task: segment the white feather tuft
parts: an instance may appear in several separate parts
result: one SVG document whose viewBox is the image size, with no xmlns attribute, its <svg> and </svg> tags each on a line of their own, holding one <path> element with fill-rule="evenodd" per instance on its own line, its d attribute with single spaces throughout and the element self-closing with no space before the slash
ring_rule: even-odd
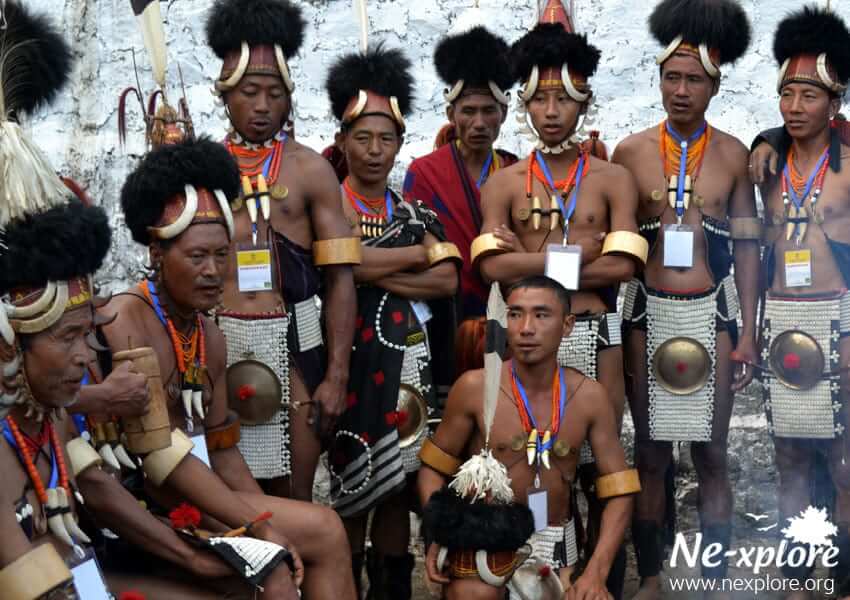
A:
<svg viewBox="0 0 850 600">
<path fill-rule="evenodd" d="M 508 504 L 513 502 L 514 496 L 506 467 L 493 456 L 491 451 L 485 448 L 479 453 L 467 460 L 459 469 L 449 486 L 457 494 L 471 503 L 482 500 L 495 504 Z"/>
</svg>

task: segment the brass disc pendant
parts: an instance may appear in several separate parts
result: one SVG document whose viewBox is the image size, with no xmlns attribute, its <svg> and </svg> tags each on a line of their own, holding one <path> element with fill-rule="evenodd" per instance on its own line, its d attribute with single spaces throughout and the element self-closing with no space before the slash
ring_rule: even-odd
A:
<svg viewBox="0 0 850 600">
<path fill-rule="evenodd" d="M 557 440 L 553 446 L 553 450 L 556 456 L 562 458 L 570 454 L 572 449 L 562 440 Z"/>
<path fill-rule="evenodd" d="M 823 214 L 819 211 L 815 210 L 814 209 L 812 217 L 814 222 L 819 225 L 823 224 L 824 220 Z"/>
<path fill-rule="evenodd" d="M 244 205 L 244 200 L 241 196 L 236 198 L 230 202 L 231 211 L 236 212 L 240 210 Z"/>
<path fill-rule="evenodd" d="M 658 202 L 662 201 L 664 196 L 662 191 L 656 189 L 652 191 L 650 196 L 652 201 L 657 202 Z"/>
<path fill-rule="evenodd" d="M 779 226 L 785 223 L 785 217 L 779 213 L 775 213 L 773 216 L 773 223 L 775 226 Z"/>
<path fill-rule="evenodd" d="M 528 220 L 530 215 L 530 210 L 526 207 L 522 207 L 518 209 L 517 214 L 519 219 L 524 222 Z"/>
<path fill-rule="evenodd" d="M 281 200 L 285 199 L 288 195 L 288 187 L 278 182 L 271 187 L 270 191 L 271 195 L 274 200 Z"/>
<path fill-rule="evenodd" d="M 698 208 L 702 208 L 704 205 L 704 199 L 703 197 L 699 195 L 695 195 L 694 198 L 694 203 Z"/>
<path fill-rule="evenodd" d="M 526 437 L 520 434 L 512 437 L 511 442 L 511 448 L 514 452 L 518 452 L 523 450 L 526 446 Z"/>
</svg>

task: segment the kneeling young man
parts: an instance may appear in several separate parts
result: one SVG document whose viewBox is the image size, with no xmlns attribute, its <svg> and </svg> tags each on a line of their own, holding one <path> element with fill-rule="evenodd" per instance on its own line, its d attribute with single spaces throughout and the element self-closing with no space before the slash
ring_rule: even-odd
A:
<svg viewBox="0 0 850 600">
<path fill-rule="evenodd" d="M 605 503 L 599 541 L 575 587 L 580 598 L 611 598 L 604 584 L 631 515 L 632 501 L 629 495 L 639 491 L 637 472 L 628 469 L 618 435 L 615 414 L 601 385 L 573 369 L 559 366 L 557 356 L 562 336 L 568 336 L 574 324 L 568 293 L 560 284 L 542 275 L 523 279 L 511 286 L 507 295 L 507 344 L 513 358 L 503 363 L 492 426 L 484 422 L 485 370 L 469 371 L 452 387 L 442 422 L 431 440 L 424 443 L 419 481 L 419 493 L 424 504 L 454 476 L 462 461 L 485 448 L 485 431 L 489 426 L 489 449 L 507 471 L 515 502 L 530 504 L 538 530 L 528 540 L 534 558 L 554 569 L 561 569 L 561 583 L 565 588 L 577 558 L 571 492 L 583 441 L 589 439 L 601 475 L 596 484 L 597 494 Z M 467 575 L 454 559 L 450 544 L 448 559 L 449 576 L 437 570 L 438 547 L 433 542 L 428 549 L 426 567 L 431 580 L 447 584 L 447 598 L 501 598 L 504 591 L 478 580 L 474 569 Z M 439 532 L 425 531 L 426 535 L 445 544 Z M 464 540 L 456 539 L 458 547 L 468 551 L 479 548 L 463 548 Z"/>
</svg>

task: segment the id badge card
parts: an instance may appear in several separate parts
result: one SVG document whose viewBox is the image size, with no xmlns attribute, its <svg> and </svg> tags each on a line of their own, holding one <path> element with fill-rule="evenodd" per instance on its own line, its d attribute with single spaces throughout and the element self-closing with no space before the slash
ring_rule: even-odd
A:
<svg viewBox="0 0 850 600">
<path fill-rule="evenodd" d="M 193 455 L 204 463 L 207 467 L 212 468 L 211 465 L 208 452 L 208 448 L 206 442 L 205 434 L 201 434 L 193 435 L 190 439 L 193 443 L 193 447 L 190 453 Z"/>
<path fill-rule="evenodd" d="M 420 325 L 423 327 L 432 319 L 433 315 L 427 303 L 423 301 L 411 301 L 410 303 L 413 310 Z"/>
<path fill-rule="evenodd" d="M 74 585 L 78 593 L 80 600 L 112 600 L 112 596 L 108 590 L 101 570 L 93 552 L 89 548 L 86 552 L 85 558 L 75 566 L 71 570 Z"/>
<path fill-rule="evenodd" d="M 811 249 L 798 249 L 800 250 L 784 251 L 785 278 L 785 283 L 786 287 L 806 287 L 812 285 L 812 262 Z"/>
<path fill-rule="evenodd" d="M 694 250 L 694 232 L 689 225 L 671 224 L 664 227 L 664 247 L 663 266 L 674 268 L 689 268 L 693 267 Z"/>
<path fill-rule="evenodd" d="M 534 531 L 537 532 L 543 530 L 548 526 L 548 495 L 547 490 L 533 487 L 528 489 L 527 496 L 527 501 L 528 507 L 533 516 L 534 524 Z"/>
<path fill-rule="evenodd" d="M 273 287 L 271 251 L 269 247 L 264 245 L 251 245 L 243 247 L 237 247 L 237 263 L 239 292 L 271 291 Z"/>
<path fill-rule="evenodd" d="M 552 244 L 547 246 L 545 262 L 545 275 L 559 282 L 568 290 L 578 290 L 579 286 L 581 265 L 582 249 L 580 245 L 564 245 Z"/>
</svg>

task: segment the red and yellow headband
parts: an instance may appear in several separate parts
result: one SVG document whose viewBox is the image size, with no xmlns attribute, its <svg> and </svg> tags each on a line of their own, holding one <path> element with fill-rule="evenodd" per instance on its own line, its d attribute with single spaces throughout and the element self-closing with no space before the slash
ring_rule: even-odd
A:
<svg viewBox="0 0 850 600">
<path fill-rule="evenodd" d="M 265 45 L 249 46 L 247 42 L 243 41 L 239 51 L 232 51 L 225 57 L 219 79 L 215 82 L 215 87 L 218 92 L 226 92 L 234 89 L 245 75 L 269 75 L 281 78 L 287 90 L 290 94 L 294 91 L 294 83 L 291 77 L 287 62 L 280 45 Z"/>
<path fill-rule="evenodd" d="M 156 225 L 147 228 L 153 238 L 161 240 L 173 239 L 181 234 L 193 224 L 220 223 L 226 226 L 231 240 L 234 235 L 234 226 L 232 214 L 228 201 L 222 190 L 209 191 L 203 188 L 197 188 L 187 184 L 184 188 L 184 193 L 175 195 L 167 202 L 162 214 Z"/>
</svg>

